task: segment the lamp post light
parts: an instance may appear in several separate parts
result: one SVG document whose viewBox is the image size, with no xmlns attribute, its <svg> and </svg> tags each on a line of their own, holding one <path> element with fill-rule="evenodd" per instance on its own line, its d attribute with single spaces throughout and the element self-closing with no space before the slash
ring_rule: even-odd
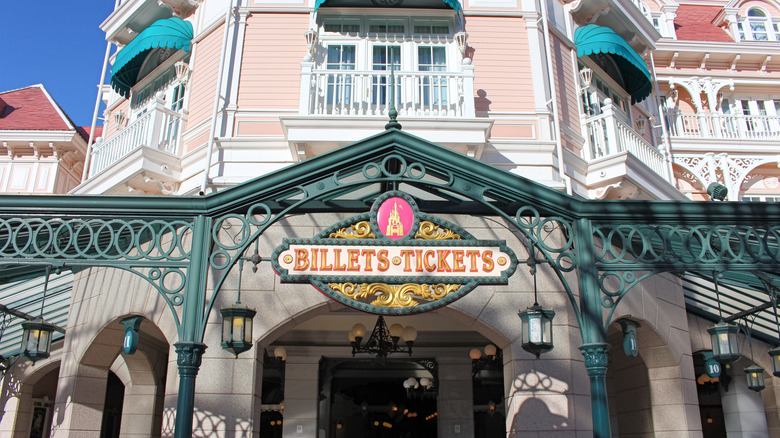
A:
<svg viewBox="0 0 780 438">
<path fill-rule="evenodd" d="M 579 71 L 580 81 L 583 90 L 587 91 L 592 83 L 593 72 L 592 68 L 584 67 Z"/>
<path fill-rule="evenodd" d="M 309 61 L 313 60 L 313 52 L 317 38 L 317 31 L 313 29 L 308 29 L 304 34 L 304 39 L 305 37 L 308 52 L 305 61 Z"/>
<path fill-rule="evenodd" d="M 738 333 L 739 329 L 737 325 L 732 323 L 727 323 L 722 320 L 707 330 L 711 337 L 713 358 L 719 362 L 725 364 L 731 363 L 739 359 L 740 355 L 738 339 Z"/>
<path fill-rule="evenodd" d="M 180 83 L 185 83 L 188 81 L 189 69 L 189 64 L 184 61 L 179 61 L 174 64 L 176 78 Z"/>
<path fill-rule="evenodd" d="M 746 375 L 747 387 L 752 390 L 758 392 L 764 389 L 765 387 L 764 370 L 760 367 L 756 365 L 750 365 L 744 369 Z"/>
<path fill-rule="evenodd" d="M 120 130 L 123 126 L 125 122 L 127 119 L 127 115 L 123 112 L 121 110 L 114 113 L 114 115 L 116 130 Z"/>
<path fill-rule="evenodd" d="M 458 49 L 463 57 L 465 58 L 465 52 L 467 48 L 468 35 L 469 34 L 462 30 L 454 34 L 454 39 L 457 45 Z"/>
</svg>

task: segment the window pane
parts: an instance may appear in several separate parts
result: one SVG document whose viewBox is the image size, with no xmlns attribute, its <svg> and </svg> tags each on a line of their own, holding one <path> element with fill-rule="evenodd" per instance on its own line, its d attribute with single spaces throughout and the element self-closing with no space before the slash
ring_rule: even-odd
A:
<svg viewBox="0 0 780 438">
<path fill-rule="evenodd" d="M 441 70 L 444 70 L 444 66 L 446 66 L 446 56 L 445 47 L 432 47 L 433 57 L 433 64 L 442 67 Z M 439 70 L 438 68 L 435 70 Z"/>
</svg>

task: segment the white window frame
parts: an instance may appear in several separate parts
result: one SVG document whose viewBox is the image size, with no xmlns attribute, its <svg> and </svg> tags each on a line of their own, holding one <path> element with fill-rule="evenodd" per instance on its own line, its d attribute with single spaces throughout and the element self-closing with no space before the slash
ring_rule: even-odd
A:
<svg viewBox="0 0 780 438">
<path fill-rule="evenodd" d="M 315 59 L 317 69 L 324 69 L 327 63 L 328 46 L 333 44 L 344 45 L 355 45 L 355 70 L 366 71 L 373 70 L 373 45 L 397 45 L 401 47 L 401 71 L 419 71 L 417 56 L 417 47 L 424 46 L 445 46 L 447 72 L 459 72 L 459 54 L 454 38 L 454 32 L 455 24 L 451 17 L 419 15 L 412 16 L 390 15 L 320 15 L 319 20 L 319 43 L 324 47 L 323 54 Z M 396 22 L 404 21 L 404 33 L 369 33 L 370 25 L 385 20 Z M 345 33 L 325 31 L 325 23 L 331 24 L 334 20 L 360 21 L 360 31 Z M 424 34 L 414 34 L 415 23 L 446 22 L 448 26 L 448 33 Z"/>
<path fill-rule="evenodd" d="M 764 8 L 754 6 L 749 9 L 747 14 L 743 16 L 739 16 L 737 22 L 735 39 L 739 41 L 756 41 L 761 42 L 780 41 L 780 19 L 772 17 L 770 13 Z M 754 32 L 752 24 L 763 24 L 764 28 L 764 32 Z M 751 11 L 759 11 L 764 16 L 753 16 L 749 15 Z M 756 39 L 756 35 L 762 34 L 766 33 L 766 39 Z"/>
</svg>

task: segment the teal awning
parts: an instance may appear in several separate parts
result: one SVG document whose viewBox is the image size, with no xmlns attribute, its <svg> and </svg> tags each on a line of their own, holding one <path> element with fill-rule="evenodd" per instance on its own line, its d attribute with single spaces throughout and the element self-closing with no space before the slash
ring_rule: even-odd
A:
<svg viewBox="0 0 780 438">
<path fill-rule="evenodd" d="M 597 53 L 611 54 L 622 75 L 625 89 L 632 96 L 632 103 L 640 102 L 652 92 L 652 80 L 646 63 L 636 51 L 621 37 L 609 28 L 591 24 L 575 29 L 574 42 L 577 48 L 577 56 L 581 57 Z"/>
<path fill-rule="evenodd" d="M 444 0 L 442 1 L 459 14 L 461 13 L 461 8 L 460 3 L 456 0 Z M 328 0 L 316 0 L 315 3 L 314 9 L 315 11 Z"/>
<path fill-rule="evenodd" d="M 122 96 L 128 97 L 130 90 L 140 79 L 138 75 L 146 57 L 153 48 L 164 47 L 178 49 L 182 49 L 189 52 L 194 32 L 191 23 L 176 17 L 157 20 L 143 31 L 117 53 L 110 82 L 113 89 Z"/>
</svg>

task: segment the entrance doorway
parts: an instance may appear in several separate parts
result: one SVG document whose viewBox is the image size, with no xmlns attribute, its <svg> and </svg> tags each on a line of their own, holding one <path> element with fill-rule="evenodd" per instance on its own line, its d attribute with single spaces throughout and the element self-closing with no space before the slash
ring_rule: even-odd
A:
<svg viewBox="0 0 780 438">
<path fill-rule="evenodd" d="M 320 425 L 328 431 L 327 436 L 338 438 L 427 438 L 437 436 L 437 422 L 438 374 L 436 361 L 432 359 L 343 359 L 323 358 L 320 364 Z"/>
</svg>

